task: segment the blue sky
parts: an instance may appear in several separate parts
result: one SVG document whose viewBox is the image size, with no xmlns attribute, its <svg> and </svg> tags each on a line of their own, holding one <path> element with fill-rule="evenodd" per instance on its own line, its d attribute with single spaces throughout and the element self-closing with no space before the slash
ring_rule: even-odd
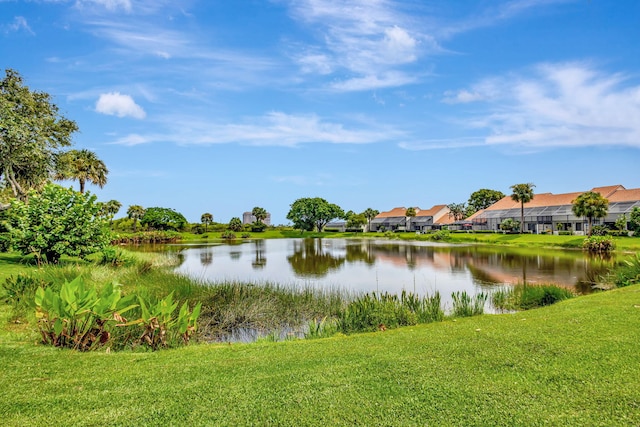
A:
<svg viewBox="0 0 640 427">
<path fill-rule="evenodd" d="M 381 0 L 0 0 L 0 67 L 18 70 L 31 88 L 50 93 L 65 116 L 79 123 L 74 146 L 94 150 L 111 170 L 105 188 L 89 187 L 101 200 L 118 199 L 123 205 L 121 217 L 129 204 L 175 208 L 194 223 L 207 211 L 220 223 L 260 205 L 272 213 L 272 222 L 285 224 L 290 204 L 299 197 L 322 197 L 348 210 L 361 211 L 369 207 L 383 211 L 398 206 L 422 206 L 465 202 L 472 192 L 484 187 L 509 193 L 509 185 L 531 181 L 537 192 L 569 193 L 617 183 L 629 188 L 640 188 L 640 2 L 636 0 L 479 0 L 475 1 Z"/>
</svg>

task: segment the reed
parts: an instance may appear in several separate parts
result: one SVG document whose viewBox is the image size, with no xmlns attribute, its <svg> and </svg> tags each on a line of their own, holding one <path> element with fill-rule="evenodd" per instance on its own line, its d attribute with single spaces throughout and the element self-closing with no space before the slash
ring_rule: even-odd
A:
<svg viewBox="0 0 640 427">
<path fill-rule="evenodd" d="M 528 284 L 521 284 L 508 288 L 500 289 L 492 294 L 492 302 L 493 306 L 500 310 L 526 310 L 546 306 L 573 297 L 574 293 L 569 289 L 551 284 L 534 285 Z"/>
</svg>

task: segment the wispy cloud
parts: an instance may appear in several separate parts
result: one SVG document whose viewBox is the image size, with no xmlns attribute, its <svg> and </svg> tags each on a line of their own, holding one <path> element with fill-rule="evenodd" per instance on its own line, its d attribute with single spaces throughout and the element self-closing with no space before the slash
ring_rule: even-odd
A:
<svg viewBox="0 0 640 427">
<path fill-rule="evenodd" d="M 22 16 L 15 16 L 13 21 L 11 23 L 0 26 L 0 27 L 5 34 L 15 32 L 23 31 L 35 36 L 35 33 L 30 27 L 26 19 Z"/>
<path fill-rule="evenodd" d="M 295 147 L 303 144 L 316 143 L 345 144 L 366 144 L 387 141 L 403 136 L 403 133 L 397 130 L 380 126 L 372 127 L 367 124 L 347 126 L 343 124 L 324 120 L 316 115 L 295 115 L 278 112 L 272 112 L 261 117 L 247 118 L 244 123 L 218 124 L 203 119 L 179 118 L 174 116 L 161 122 L 170 124 L 164 133 L 157 133 L 144 135 L 132 134 L 117 139 L 112 143 L 124 145 L 136 145 L 155 142 L 170 142 L 182 145 L 207 145 L 235 143 L 258 146 L 274 146 Z"/>
<path fill-rule="evenodd" d="M 110 93 L 101 94 L 96 104 L 95 110 L 99 113 L 109 115 L 114 115 L 120 117 L 132 117 L 138 119 L 144 119 L 146 114 L 142 107 L 137 104 L 130 95 L 121 94 L 118 92 L 112 92 Z"/>
<path fill-rule="evenodd" d="M 470 145 L 514 146 L 525 147 L 529 150 L 559 147 L 609 146 L 627 146 L 640 148 L 640 84 L 629 77 L 621 74 L 608 74 L 586 63 L 549 63 L 536 66 L 531 73 L 515 74 L 488 79 L 466 89 L 446 93 L 443 102 L 474 105 L 477 111 L 483 111 L 467 118 L 467 125 L 475 131 L 484 133 L 483 138 L 453 139 L 447 141 L 426 141 L 402 144 L 406 149 L 428 149 Z"/>
<path fill-rule="evenodd" d="M 131 0 L 77 0 L 76 4 L 81 7 L 85 6 L 98 5 L 103 7 L 110 11 L 123 10 L 129 13 L 132 9 L 132 5 Z"/>
<path fill-rule="evenodd" d="M 395 10 L 393 2 L 385 0 L 308 0 L 298 1 L 290 1 L 292 16 L 319 31 L 318 45 L 305 47 L 300 54 L 294 55 L 302 71 L 306 73 L 313 72 L 328 74 L 340 69 L 350 71 L 354 76 L 344 81 L 335 82 L 330 86 L 336 90 L 363 90 L 382 87 L 402 85 L 413 80 L 406 75 L 402 78 L 388 78 L 389 75 L 396 76 L 404 74 L 398 68 L 415 62 L 422 51 L 437 48 L 437 44 L 412 28 L 411 19 Z"/>
</svg>

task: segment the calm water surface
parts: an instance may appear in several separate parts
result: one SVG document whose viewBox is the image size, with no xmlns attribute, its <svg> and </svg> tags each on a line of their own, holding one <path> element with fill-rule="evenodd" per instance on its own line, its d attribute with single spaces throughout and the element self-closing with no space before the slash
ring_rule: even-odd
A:
<svg viewBox="0 0 640 427">
<path fill-rule="evenodd" d="M 272 239 L 245 241 L 233 244 L 195 245 L 171 245 L 168 250 L 177 251 L 181 262 L 176 272 L 211 282 L 236 281 L 259 283 L 271 282 L 289 286 L 312 286 L 324 289 L 335 288 L 357 292 L 379 292 L 400 293 L 403 289 L 423 295 L 439 291 L 446 303 L 453 291 L 464 291 L 473 294 L 505 285 L 521 283 L 554 283 L 573 288 L 580 292 L 588 292 L 593 282 L 613 266 L 614 261 L 586 255 L 580 251 L 560 251 L 545 249 L 528 249 L 496 248 L 417 242 L 402 242 L 383 240 L 320 239 Z"/>
</svg>

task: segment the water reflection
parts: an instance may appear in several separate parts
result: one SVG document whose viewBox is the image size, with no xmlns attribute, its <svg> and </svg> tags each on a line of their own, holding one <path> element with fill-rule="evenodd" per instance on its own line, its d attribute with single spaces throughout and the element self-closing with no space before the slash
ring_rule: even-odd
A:
<svg viewBox="0 0 640 427">
<path fill-rule="evenodd" d="M 285 285 L 309 285 L 324 287 L 339 287 L 357 291 L 374 291 L 398 293 L 404 289 L 423 294 L 438 290 L 444 295 L 457 291 L 475 292 L 503 284 L 532 283 L 554 283 L 574 288 L 583 293 L 615 264 L 615 259 L 592 257 L 577 251 L 563 251 L 481 247 L 377 240 L 312 239 L 249 240 L 241 244 L 191 247 L 178 247 L 183 261 L 176 271 L 214 282 L 236 280 L 258 283 L 273 282 Z"/>
</svg>

